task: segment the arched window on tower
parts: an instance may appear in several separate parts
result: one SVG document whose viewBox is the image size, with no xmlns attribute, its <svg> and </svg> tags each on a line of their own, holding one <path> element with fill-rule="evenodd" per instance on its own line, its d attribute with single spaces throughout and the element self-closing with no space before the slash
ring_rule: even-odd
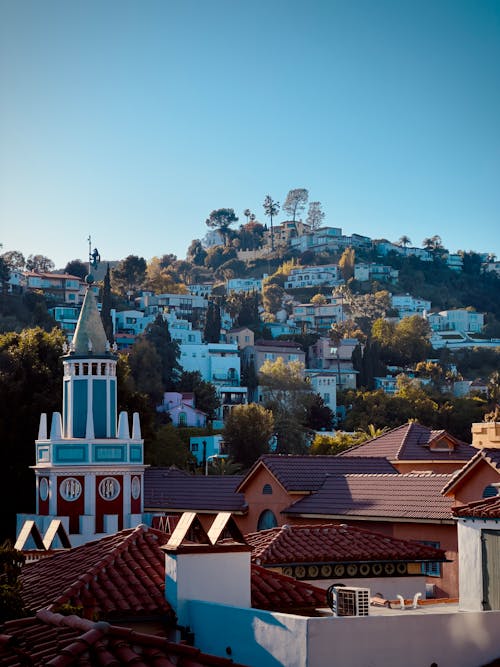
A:
<svg viewBox="0 0 500 667">
<path fill-rule="evenodd" d="M 493 497 L 498 495 L 498 490 L 497 486 L 489 485 L 484 488 L 482 496 L 484 498 L 488 498 Z"/>
<path fill-rule="evenodd" d="M 264 510 L 260 515 L 258 521 L 257 527 L 257 531 L 259 531 L 277 527 L 278 523 L 275 514 L 270 510 Z"/>
</svg>

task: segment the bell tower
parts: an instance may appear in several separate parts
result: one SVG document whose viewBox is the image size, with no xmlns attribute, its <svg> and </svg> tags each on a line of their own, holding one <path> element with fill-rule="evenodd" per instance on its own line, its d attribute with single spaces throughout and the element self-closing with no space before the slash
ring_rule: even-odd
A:
<svg viewBox="0 0 500 667">
<path fill-rule="evenodd" d="M 49 431 L 46 413 L 41 415 L 38 437 L 36 441 L 36 463 L 34 467 L 36 482 L 36 515 L 17 515 L 18 535 L 26 521 L 33 520 L 43 535 L 53 519 L 61 519 L 73 547 L 122 529 L 136 526 L 142 522 L 144 461 L 139 415 L 134 412 L 131 431 L 127 412 L 117 413 L 117 356 L 107 340 L 93 291 L 94 280 L 90 268 L 97 268 L 99 257 L 96 249 L 89 257 L 89 274 L 86 278 L 86 293 L 72 341 L 64 348 L 62 413 L 53 413 Z"/>
</svg>

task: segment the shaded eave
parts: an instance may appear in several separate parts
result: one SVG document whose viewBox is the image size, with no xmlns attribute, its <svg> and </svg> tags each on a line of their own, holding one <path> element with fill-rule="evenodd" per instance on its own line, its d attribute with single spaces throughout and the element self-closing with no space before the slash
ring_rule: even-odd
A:
<svg viewBox="0 0 500 667">
<path fill-rule="evenodd" d="M 148 506 L 144 505 L 144 512 L 169 512 L 174 513 L 195 512 L 198 514 L 202 514 L 209 515 L 227 511 L 244 517 L 248 512 L 248 507 L 239 510 L 233 509 L 227 509 L 221 510 L 220 508 L 208 509 L 201 509 L 170 507 L 165 505 L 157 507 L 158 506 Z"/>
<path fill-rule="evenodd" d="M 353 521 L 366 521 L 381 522 L 404 523 L 416 523 L 454 525 L 456 520 L 450 518 L 428 518 L 405 517 L 359 515 L 341 514 L 330 514 L 302 513 L 288 512 L 284 509 L 281 514 L 289 514 L 290 516 L 311 519 L 334 520 Z"/>
</svg>

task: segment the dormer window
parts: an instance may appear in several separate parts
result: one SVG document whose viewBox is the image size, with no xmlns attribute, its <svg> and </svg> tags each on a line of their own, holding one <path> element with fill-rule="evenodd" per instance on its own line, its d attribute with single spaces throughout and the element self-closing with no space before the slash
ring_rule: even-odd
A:
<svg viewBox="0 0 500 667">
<path fill-rule="evenodd" d="M 441 451 L 446 452 L 453 451 L 454 448 L 451 442 L 445 438 L 442 438 L 438 440 L 430 443 L 430 450 L 435 451 Z"/>
<path fill-rule="evenodd" d="M 265 495 L 272 495 L 273 492 L 270 484 L 265 484 L 263 487 L 262 493 Z"/>
</svg>

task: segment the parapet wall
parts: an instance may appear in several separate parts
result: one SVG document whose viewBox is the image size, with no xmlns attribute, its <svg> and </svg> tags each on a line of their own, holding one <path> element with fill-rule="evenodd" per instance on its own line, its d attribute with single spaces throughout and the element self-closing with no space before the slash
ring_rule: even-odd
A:
<svg viewBox="0 0 500 667">
<path fill-rule="evenodd" d="M 474 447 L 479 449 L 484 448 L 500 448 L 500 422 L 484 422 L 472 424 L 472 444 Z"/>
</svg>

